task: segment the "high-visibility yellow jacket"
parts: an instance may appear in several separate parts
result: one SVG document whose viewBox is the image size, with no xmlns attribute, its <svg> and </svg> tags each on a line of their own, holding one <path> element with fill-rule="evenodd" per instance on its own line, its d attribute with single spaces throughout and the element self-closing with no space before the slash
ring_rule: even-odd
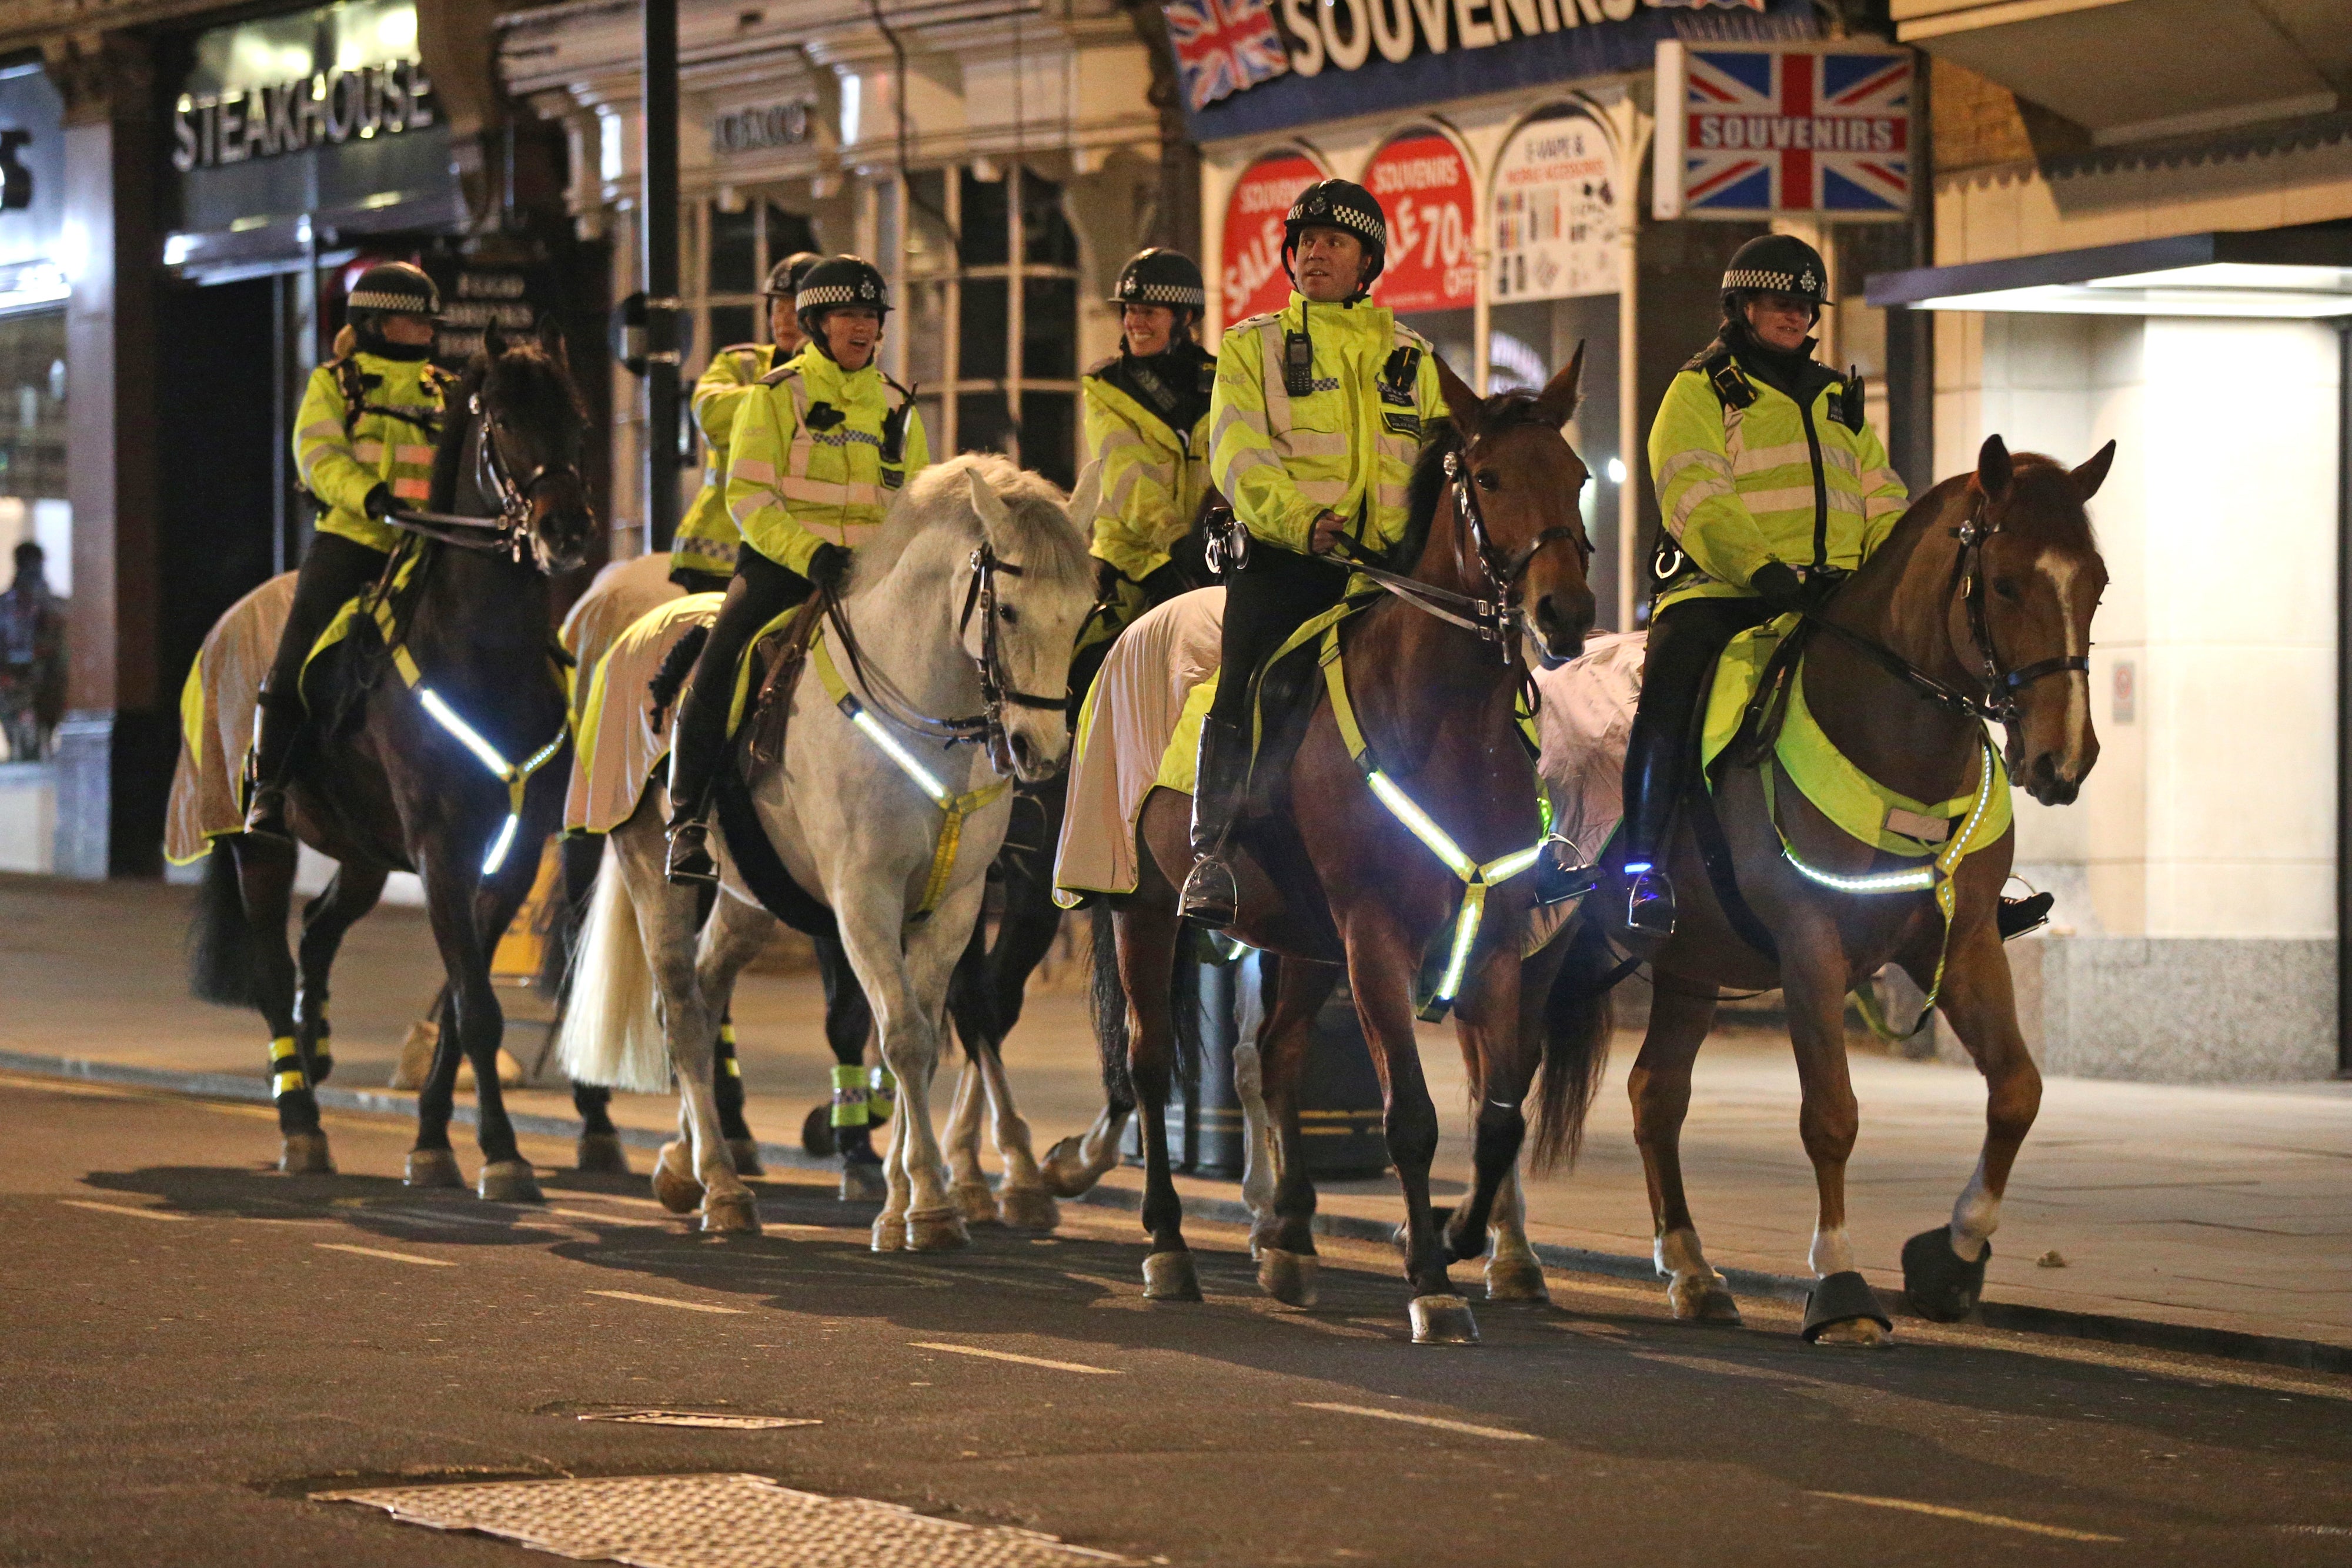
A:
<svg viewBox="0 0 2352 1568">
<path fill-rule="evenodd" d="M 1294 550 L 1306 551 L 1315 517 L 1328 508 L 1346 519 L 1349 535 L 1371 549 L 1385 549 L 1402 537 L 1407 521 L 1407 486 L 1427 424 L 1447 413 L 1429 344 L 1383 307 L 1310 304 L 1295 291 L 1282 311 L 1245 319 L 1225 329 L 1210 413 L 1213 477 L 1253 536 Z M 1311 343 L 1308 392 L 1295 397 L 1285 389 L 1285 340 L 1304 329 Z"/>
<path fill-rule="evenodd" d="M 1179 428 L 1150 384 L 1138 382 L 1124 355 L 1115 355 L 1091 368 L 1082 382 L 1087 458 L 1097 466 L 1099 494 L 1092 527 L 1091 553 L 1136 584 L 1169 561 L 1171 546 L 1189 530 L 1208 489 L 1208 415 L 1205 410 L 1189 427 Z M 1160 389 L 1170 394 L 1190 393 L 1171 405 L 1177 411 L 1206 388 Z M 1200 354 L 1195 374 L 1213 378 L 1216 361 Z"/>
<path fill-rule="evenodd" d="M 1740 368 L 1736 356 L 1719 351 L 1675 376 L 1649 434 L 1648 455 L 1665 528 L 1691 565 L 1663 587 L 1657 608 L 1692 598 L 1750 596 L 1750 576 L 1770 559 L 1802 570 L 1822 565 L 1852 570 L 1882 543 L 1907 507 L 1906 487 L 1889 463 L 1879 437 L 1860 416 L 1860 390 L 1828 371 L 1807 406 Z"/>
<path fill-rule="evenodd" d="M 310 379 L 295 423 L 293 455 L 301 480 L 324 508 L 316 528 L 388 553 L 403 537 L 396 529 L 365 516 L 365 497 L 379 484 L 388 484 L 396 501 L 409 508 L 428 505 L 438 421 L 451 377 L 425 360 L 394 360 L 360 351 L 317 367 Z"/>
<path fill-rule="evenodd" d="M 725 494 L 729 448 L 738 413 L 756 392 L 759 381 L 774 368 L 776 345 L 750 343 L 726 348 L 716 353 L 692 392 L 690 408 L 703 436 L 706 454 L 703 486 L 677 531 L 672 548 L 673 566 L 725 576 L 733 574 L 742 536 L 728 510 Z"/>
<path fill-rule="evenodd" d="M 750 548 L 803 576 L 819 543 L 832 542 L 853 549 L 879 524 L 898 489 L 929 463 L 921 419 L 904 392 L 872 365 L 848 373 L 813 343 L 762 378 L 737 417 L 728 467 L 726 505 Z"/>
</svg>

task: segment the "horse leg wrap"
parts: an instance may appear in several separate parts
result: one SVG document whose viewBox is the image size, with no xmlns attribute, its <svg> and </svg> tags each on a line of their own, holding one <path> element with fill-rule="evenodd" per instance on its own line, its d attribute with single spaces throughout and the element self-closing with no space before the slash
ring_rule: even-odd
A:
<svg viewBox="0 0 2352 1568">
<path fill-rule="evenodd" d="M 1143 1263 L 1144 1294 L 1148 1301 L 1201 1301 L 1202 1297 L 1192 1259 L 1189 1251 L 1176 1250 L 1151 1253 Z"/>
<path fill-rule="evenodd" d="M 1810 1293 L 1801 1333 L 1805 1343 L 1816 1343 L 1825 1330 L 1838 1324 L 1864 1319 L 1876 1323 L 1882 1330 L 1892 1331 L 1893 1323 L 1865 1278 L 1857 1270 L 1842 1270 L 1819 1279 Z"/>
<path fill-rule="evenodd" d="M 1959 1259 L 1951 1246 L 1949 1227 L 1940 1226 L 1910 1238 L 1901 1253 L 1906 1291 L 1913 1307 L 1924 1316 L 1935 1322 L 1955 1322 L 1966 1317 L 1979 1303 L 1991 1247 L 1988 1241 L 1979 1258 L 1972 1263 Z"/>
<path fill-rule="evenodd" d="M 832 1071 L 832 1093 L 828 1125 L 834 1129 L 867 1126 L 872 1119 L 869 1108 L 869 1093 L 866 1071 L 863 1067 L 836 1065 Z"/>
<path fill-rule="evenodd" d="M 878 1065 L 870 1070 L 866 1107 L 866 1120 L 869 1124 L 879 1125 L 887 1122 L 893 1111 L 898 1092 L 898 1081 L 887 1066 Z"/>
</svg>

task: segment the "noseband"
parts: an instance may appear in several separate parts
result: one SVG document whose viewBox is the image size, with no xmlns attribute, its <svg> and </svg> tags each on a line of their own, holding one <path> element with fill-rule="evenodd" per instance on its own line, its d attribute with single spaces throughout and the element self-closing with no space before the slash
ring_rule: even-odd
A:
<svg viewBox="0 0 2352 1568">
<path fill-rule="evenodd" d="M 505 555 L 518 565 L 531 557 L 542 570 L 547 570 L 546 557 L 534 539 L 530 514 L 531 500 L 541 487 L 563 476 L 580 482 L 581 473 L 575 463 L 543 463 L 519 481 L 511 474 L 500 451 L 504 423 L 476 392 L 468 408 L 477 422 L 475 479 L 478 493 L 498 508 L 495 516 L 488 517 L 419 510 L 396 511 L 384 520 L 409 532 L 464 549 Z"/>
</svg>

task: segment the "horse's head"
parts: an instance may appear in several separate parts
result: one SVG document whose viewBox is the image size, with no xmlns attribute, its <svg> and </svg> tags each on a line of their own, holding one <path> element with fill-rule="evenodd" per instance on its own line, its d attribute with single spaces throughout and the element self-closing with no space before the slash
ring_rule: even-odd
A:
<svg viewBox="0 0 2352 1568">
<path fill-rule="evenodd" d="M 1066 759 L 1070 739 L 1067 717 L 1069 667 L 1076 637 L 1094 601 L 1094 576 L 1084 535 L 1071 518 L 1067 497 L 1042 476 L 1020 471 L 1003 459 L 982 455 L 964 460 L 971 509 L 979 521 L 982 543 L 955 570 L 952 588 L 964 650 L 977 664 L 992 697 L 999 701 L 1006 756 L 998 757 L 1024 783 L 1051 778 Z"/>
<path fill-rule="evenodd" d="M 1440 360 L 1439 379 L 1462 444 L 1457 465 L 1465 483 L 1456 495 L 1468 497 L 1470 518 L 1457 517 L 1456 539 L 1465 541 L 1462 565 L 1475 581 L 1482 556 L 1485 575 L 1518 614 L 1546 653 L 1556 660 L 1579 654 L 1598 612 L 1587 574 L 1592 549 L 1579 512 L 1580 494 L 1591 476 L 1561 432 L 1577 405 L 1584 346 L 1580 342 L 1572 360 L 1538 394 L 1513 392 L 1481 399 Z"/>
<path fill-rule="evenodd" d="M 564 570 L 580 564 L 598 528 L 581 466 L 588 424 L 586 413 L 570 375 L 564 341 L 551 317 L 533 340 L 509 340 L 493 325 L 466 378 L 471 406 L 465 412 L 479 419 L 478 459 L 469 478 L 478 500 L 496 513 L 517 518 L 541 570 Z"/>
<path fill-rule="evenodd" d="M 1987 682 L 1994 705 L 2011 704 L 2007 758 L 2011 776 L 2046 806 L 2071 804 L 2100 753 L 2091 714 L 2087 662 L 2092 620 L 2109 578 L 2084 508 L 2105 479 L 2116 451 L 2114 441 L 2072 471 L 2034 453 L 2011 455 L 1998 434 L 1987 438 L 1967 492 L 1970 513 L 1963 533 L 1963 549 L 1973 536 L 1974 562 L 1963 564 L 1964 591 L 1952 601 L 1950 631 L 1964 668 Z"/>
</svg>

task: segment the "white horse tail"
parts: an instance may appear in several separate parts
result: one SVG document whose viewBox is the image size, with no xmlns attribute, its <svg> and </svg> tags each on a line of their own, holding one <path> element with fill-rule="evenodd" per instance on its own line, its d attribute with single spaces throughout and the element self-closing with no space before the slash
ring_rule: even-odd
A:
<svg viewBox="0 0 2352 1568">
<path fill-rule="evenodd" d="M 656 993 L 636 914 L 614 846 L 608 839 L 574 961 L 572 983 L 559 1037 L 558 1059 L 567 1076 L 576 1082 L 639 1092 L 662 1093 L 671 1089 L 671 1067 L 656 1009 Z"/>
</svg>

